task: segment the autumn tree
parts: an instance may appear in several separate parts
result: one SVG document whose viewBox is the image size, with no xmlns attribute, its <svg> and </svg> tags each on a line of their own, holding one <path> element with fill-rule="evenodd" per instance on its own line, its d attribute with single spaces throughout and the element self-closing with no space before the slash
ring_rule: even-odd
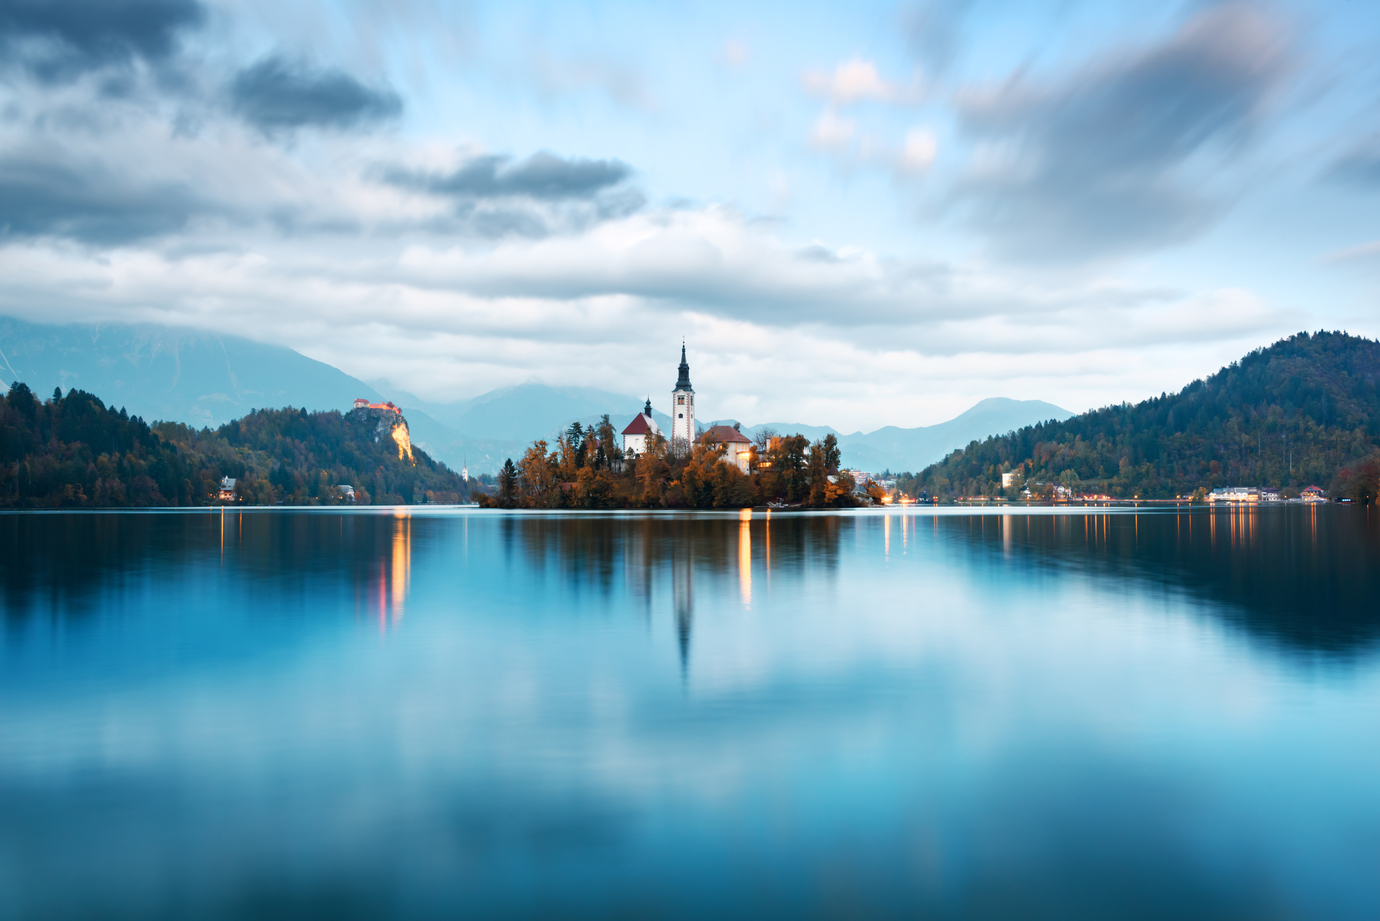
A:
<svg viewBox="0 0 1380 921">
<path fill-rule="evenodd" d="M 537 440 L 525 453 L 518 465 L 523 504 L 530 508 L 543 508 L 552 506 L 557 490 L 557 476 L 559 465 L 556 457 L 548 454 L 548 443 L 543 440 Z"/>
</svg>

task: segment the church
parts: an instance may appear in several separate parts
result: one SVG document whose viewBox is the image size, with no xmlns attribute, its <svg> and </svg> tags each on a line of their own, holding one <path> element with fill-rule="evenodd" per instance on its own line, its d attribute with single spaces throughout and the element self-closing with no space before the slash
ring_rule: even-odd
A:
<svg viewBox="0 0 1380 921">
<path fill-rule="evenodd" d="M 678 454 L 688 453 L 698 437 L 695 420 L 695 393 L 690 381 L 686 350 L 683 343 L 677 381 L 671 395 L 671 431 L 669 439 L 671 450 Z M 662 433 L 652 415 L 651 403 L 649 398 L 643 411 L 623 430 L 624 450 L 637 455 L 645 452 L 654 438 Z M 720 425 L 711 427 L 708 433 L 713 439 L 728 446 L 723 460 L 739 467 L 743 472 L 747 472 L 751 441 L 731 426 Z"/>
</svg>

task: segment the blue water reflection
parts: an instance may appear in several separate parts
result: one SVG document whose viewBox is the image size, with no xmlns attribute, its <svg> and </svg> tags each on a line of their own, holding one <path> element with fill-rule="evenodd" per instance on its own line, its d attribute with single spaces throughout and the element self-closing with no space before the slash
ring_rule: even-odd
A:
<svg viewBox="0 0 1380 921">
<path fill-rule="evenodd" d="M 996 918 L 1373 918 L 1380 914 L 1380 604 L 1380 527 L 1368 510 L 1329 507 L 1193 513 L 544 515 L 417 511 L 0 515 L 0 918 L 211 918 L 758 916 Z"/>
</svg>

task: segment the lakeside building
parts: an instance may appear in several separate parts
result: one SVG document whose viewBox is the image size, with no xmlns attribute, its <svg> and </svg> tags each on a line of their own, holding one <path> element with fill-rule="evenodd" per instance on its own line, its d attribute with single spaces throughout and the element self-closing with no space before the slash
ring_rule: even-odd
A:
<svg viewBox="0 0 1380 921">
<path fill-rule="evenodd" d="M 1207 502 L 1212 503 L 1222 502 L 1232 504 L 1256 504 L 1283 501 L 1279 489 L 1250 487 L 1226 487 L 1212 490 L 1207 496 Z"/>
<path fill-rule="evenodd" d="M 1319 487 L 1315 485 L 1311 485 L 1301 490 L 1301 497 L 1304 502 L 1309 503 L 1315 503 L 1326 502 L 1325 492 Z"/>
<path fill-rule="evenodd" d="M 683 344 L 676 384 L 671 394 L 672 414 L 671 418 L 670 447 L 675 454 L 688 454 L 699 436 L 695 421 L 695 393 L 691 384 L 685 345 Z M 705 434 L 711 441 L 725 446 L 724 462 L 732 464 L 744 473 L 749 473 L 752 442 L 734 425 L 713 425 Z M 633 455 L 639 455 L 646 452 L 655 437 L 662 434 L 653 416 L 649 397 L 644 408 L 622 431 L 624 452 Z M 773 448 L 779 443 L 779 439 L 773 438 Z"/>
<path fill-rule="evenodd" d="M 695 394 L 689 378 L 689 370 L 685 345 L 682 343 L 682 354 L 678 370 L 678 377 L 671 395 L 671 417 L 670 448 L 676 454 L 688 454 L 698 435 L 695 422 Z M 647 449 L 649 438 L 661 432 L 652 418 L 649 398 L 645 408 L 623 431 L 625 451 L 631 450 L 639 455 Z"/>
<path fill-rule="evenodd" d="M 751 441 L 738 430 L 732 426 L 724 425 L 714 425 L 706 433 L 714 442 L 726 445 L 726 450 L 723 461 L 736 465 L 743 473 L 749 472 L 749 462 L 752 445 Z"/>
<path fill-rule="evenodd" d="M 1209 503 L 1222 502 L 1236 504 L 1254 504 L 1260 501 L 1259 489 L 1245 487 L 1216 488 L 1208 494 L 1207 499 Z"/>
<path fill-rule="evenodd" d="M 217 500 L 221 502 L 234 502 L 237 480 L 237 478 L 223 477 L 221 481 L 217 496 Z"/>
</svg>

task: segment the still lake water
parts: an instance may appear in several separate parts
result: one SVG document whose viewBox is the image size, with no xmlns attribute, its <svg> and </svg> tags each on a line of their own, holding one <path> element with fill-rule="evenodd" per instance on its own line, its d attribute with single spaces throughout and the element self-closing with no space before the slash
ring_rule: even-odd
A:
<svg viewBox="0 0 1380 921">
<path fill-rule="evenodd" d="M 467 511 L 28 514 L 0 515 L 0 918 L 905 917 L 996 919 L 1374 919 L 1380 916 L 1380 515 L 1364 508 L 1295 507 L 1243 512 L 904 512 L 782 515 L 545 515 Z"/>
</svg>

